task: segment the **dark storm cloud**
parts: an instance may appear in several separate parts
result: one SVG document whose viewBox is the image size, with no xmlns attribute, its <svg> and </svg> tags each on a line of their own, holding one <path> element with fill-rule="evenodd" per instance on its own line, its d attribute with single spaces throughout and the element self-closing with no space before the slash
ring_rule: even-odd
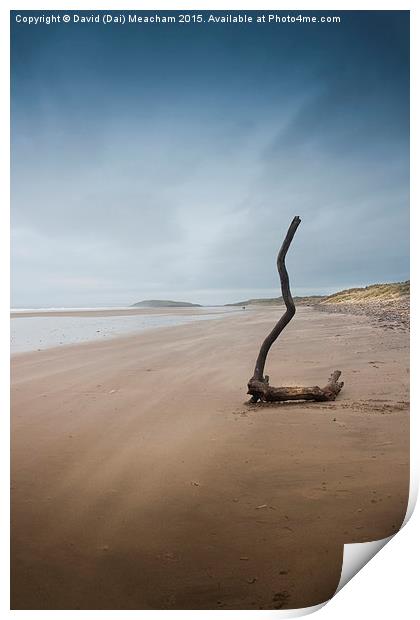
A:
<svg viewBox="0 0 420 620">
<path fill-rule="evenodd" d="M 324 291 L 373 282 L 408 278 L 408 12 L 343 12 L 341 25 L 209 26 L 182 28 L 178 26 L 57 26 L 30 28 L 12 23 L 12 232 L 14 305 L 62 305 L 125 304 L 144 297 L 185 297 L 205 303 L 231 301 L 241 297 L 277 294 L 276 252 L 291 218 L 298 213 L 303 221 L 290 253 L 289 265 L 295 292 Z"/>
</svg>

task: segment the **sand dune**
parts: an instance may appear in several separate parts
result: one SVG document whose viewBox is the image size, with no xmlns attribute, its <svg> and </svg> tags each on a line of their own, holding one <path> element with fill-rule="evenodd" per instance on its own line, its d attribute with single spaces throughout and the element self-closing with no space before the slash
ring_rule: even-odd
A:
<svg viewBox="0 0 420 620">
<path fill-rule="evenodd" d="M 408 334 L 385 330 L 370 325 L 363 317 L 320 313 L 308 308 L 299 308 L 295 318 L 271 351 L 266 369 L 273 385 L 324 384 L 333 368 L 342 369 L 345 386 L 336 403 L 297 403 L 258 407 L 244 406 L 246 387 L 261 340 L 276 319 L 279 309 L 262 309 L 211 321 L 155 330 L 134 336 L 19 355 L 12 359 L 12 609 L 271 609 L 312 606 L 332 596 L 340 577 L 343 543 L 381 539 L 399 529 L 407 504 L 409 472 L 408 401 Z"/>
</svg>

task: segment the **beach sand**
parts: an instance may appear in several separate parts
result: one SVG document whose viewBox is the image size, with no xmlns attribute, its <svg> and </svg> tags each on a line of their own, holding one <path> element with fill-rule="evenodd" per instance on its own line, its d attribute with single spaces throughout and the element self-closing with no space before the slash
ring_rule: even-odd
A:
<svg viewBox="0 0 420 620">
<path fill-rule="evenodd" d="M 361 316 L 322 313 L 302 306 L 270 352 L 266 368 L 272 385 L 324 385 L 331 371 L 340 368 L 345 385 L 336 403 L 297 403 L 260 406 L 246 406 L 246 387 L 262 340 L 279 316 L 279 308 L 248 310 L 241 315 L 145 332 L 138 335 L 17 355 L 12 360 L 12 609 L 250 609 L 297 608 L 318 604 L 332 596 L 340 579 L 343 543 L 371 541 L 389 536 L 399 529 L 406 511 L 409 478 L 408 333 L 377 328 Z"/>
</svg>

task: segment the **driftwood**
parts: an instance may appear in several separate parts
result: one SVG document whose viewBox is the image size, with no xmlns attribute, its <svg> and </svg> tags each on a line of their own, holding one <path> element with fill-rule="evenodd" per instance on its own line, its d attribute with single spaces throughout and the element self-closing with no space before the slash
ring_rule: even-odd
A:
<svg viewBox="0 0 420 620">
<path fill-rule="evenodd" d="M 293 299 L 290 290 L 289 279 L 285 264 L 285 257 L 301 220 L 297 215 L 292 221 L 277 258 L 277 267 L 280 278 L 282 295 L 286 310 L 280 319 L 262 343 L 256 363 L 253 376 L 248 383 L 248 392 L 251 396 L 250 402 L 257 403 L 259 400 L 269 402 L 295 400 L 334 401 L 343 386 L 343 382 L 337 382 L 342 372 L 337 370 L 332 373 L 326 386 L 322 388 L 318 386 L 308 387 L 270 387 L 268 375 L 264 377 L 264 369 L 267 356 L 272 345 L 293 317 L 296 311 Z"/>
</svg>

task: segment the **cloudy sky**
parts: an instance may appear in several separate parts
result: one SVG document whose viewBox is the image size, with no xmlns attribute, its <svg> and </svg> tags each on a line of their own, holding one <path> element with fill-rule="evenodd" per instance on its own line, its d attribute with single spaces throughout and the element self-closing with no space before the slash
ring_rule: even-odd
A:
<svg viewBox="0 0 420 620">
<path fill-rule="evenodd" d="M 303 218 L 287 259 L 294 294 L 330 292 L 351 286 L 408 279 L 409 12 L 340 12 L 341 24 L 253 24 L 243 25 L 197 24 L 101 25 L 62 24 L 30 26 L 12 21 L 12 303 L 13 307 L 123 305 L 147 298 L 181 299 L 202 303 L 225 303 L 246 298 L 279 295 L 275 257 L 293 215 Z"/>
</svg>

